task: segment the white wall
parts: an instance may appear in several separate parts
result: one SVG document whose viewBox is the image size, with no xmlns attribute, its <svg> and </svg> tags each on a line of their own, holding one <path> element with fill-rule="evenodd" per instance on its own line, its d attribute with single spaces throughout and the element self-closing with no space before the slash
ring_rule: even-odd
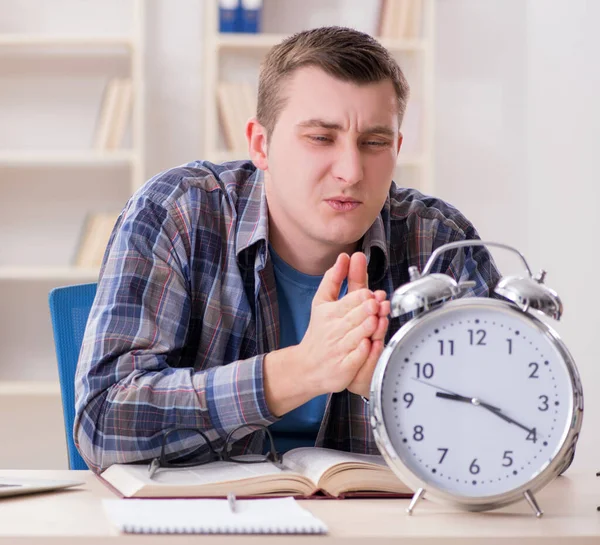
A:
<svg viewBox="0 0 600 545">
<path fill-rule="evenodd" d="M 600 34 L 597 29 L 600 18 L 600 2 L 588 0 L 529 0 L 527 16 L 527 163 L 526 191 L 528 203 L 525 234 L 528 252 L 535 263 L 548 269 L 548 281 L 563 297 L 565 314 L 559 330 L 573 353 L 582 376 L 586 404 L 579 463 L 599 471 L 600 445 L 597 432 L 600 424 L 600 403 L 595 391 L 600 382 L 596 340 L 598 321 L 595 305 L 599 302 L 593 280 L 599 268 L 598 235 L 600 224 L 598 213 L 600 168 L 598 162 L 600 138 Z"/>
<path fill-rule="evenodd" d="M 526 175 L 525 131 L 526 3 L 521 0 L 443 0 L 436 2 L 437 18 L 435 83 L 436 107 L 435 118 L 436 194 L 450 201 L 471 219 L 483 238 L 520 245 L 525 224 L 517 212 L 526 208 L 523 191 Z M 516 263 L 499 253 L 497 258 L 509 267 Z"/>
</svg>

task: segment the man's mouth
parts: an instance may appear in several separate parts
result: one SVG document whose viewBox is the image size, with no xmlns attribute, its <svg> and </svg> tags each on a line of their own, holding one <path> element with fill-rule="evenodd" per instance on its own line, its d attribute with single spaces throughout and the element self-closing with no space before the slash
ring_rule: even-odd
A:
<svg viewBox="0 0 600 545">
<path fill-rule="evenodd" d="M 332 209 L 343 212 L 347 211 L 351 211 L 357 208 L 361 203 L 354 199 L 346 197 L 334 197 L 326 200 L 326 201 Z"/>
</svg>

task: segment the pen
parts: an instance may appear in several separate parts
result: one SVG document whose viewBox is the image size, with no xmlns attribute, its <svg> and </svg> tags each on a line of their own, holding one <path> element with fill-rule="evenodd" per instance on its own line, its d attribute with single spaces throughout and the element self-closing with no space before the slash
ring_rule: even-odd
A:
<svg viewBox="0 0 600 545">
<path fill-rule="evenodd" d="M 237 511 L 236 497 L 233 493 L 229 493 L 227 497 L 229 507 L 232 513 L 236 513 Z"/>
</svg>

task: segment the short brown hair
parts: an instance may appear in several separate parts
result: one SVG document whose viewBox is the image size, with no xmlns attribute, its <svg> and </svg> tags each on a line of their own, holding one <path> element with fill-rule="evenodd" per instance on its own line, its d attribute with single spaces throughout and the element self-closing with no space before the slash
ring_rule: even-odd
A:
<svg viewBox="0 0 600 545">
<path fill-rule="evenodd" d="M 345 27 L 332 26 L 317 28 L 297 33 L 289 37 L 271 49 L 262 63 L 259 79 L 257 114 L 258 121 L 266 128 L 268 137 L 272 133 L 279 115 L 285 104 L 285 98 L 281 91 L 284 84 L 298 68 L 309 66 L 318 67 L 328 74 L 340 80 L 360 84 L 374 83 L 387 79 L 391 80 L 397 95 L 399 120 L 401 124 L 409 94 L 409 85 L 398 64 L 389 52 L 377 40 L 365 33 Z"/>
</svg>

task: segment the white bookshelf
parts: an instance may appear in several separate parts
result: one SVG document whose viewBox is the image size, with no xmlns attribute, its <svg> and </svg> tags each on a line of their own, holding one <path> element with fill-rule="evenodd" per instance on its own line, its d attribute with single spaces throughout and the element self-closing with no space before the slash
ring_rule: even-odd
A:
<svg viewBox="0 0 600 545">
<path fill-rule="evenodd" d="M 46 267 L 32 266 L 4 266 L 0 268 L 0 281 L 5 281 L 9 280 L 16 281 L 20 280 L 27 281 L 55 281 L 60 282 L 69 281 L 69 283 L 83 283 L 97 281 L 99 270 L 95 268 L 85 268 L 69 266 L 60 267 L 44 266 Z"/>
<path fill-rule="evenodd" d="M 131 77 L 134 95 L 126 145 L 119 149 L 102 151 L 93 148 L 93 133 L 83 142 L 81 137 L 71 138 L 72 146 L 60 145 L 69 138 L 62 138 L 73 124 L 52 119 L 60 132 L 57 139 L 49 137 L 45 146 L 41 137 L 31 139 L 32 145 L 16 132 L 15 142 L 6 136 L 0 144 L 0 229 L 3 252 L 0 258 L 0 295 L 3 326 L 0 330 L 0 407 L 23 407 L 12 411 L 15 421 L 2 427 L 10 444 L 27 443 L 20 430 L 38 426 L 25 409 L 45 415 L 41 422 L 53 431 L 46 453 L 37 449 L 23 455 L 29 467 L 46 463 L 40 457 L 48 456 L 50 467 L 67 467 L 56 359 L 48 306 L 48 293 L 53 287 L 97 281 L 98 268 L 80 268 L 72 265 L 86 213 L 105 205 L 118 212 L 128 197 L 144 183 L 145 145 L 145 0 L 127 0 L 117 7 L 128 18 L 126 23 L 106 17 L 120 26 L 127 24 L 129 30 L 111 35 L 99 33 L 111 30 L 101 23 L 96 24 L 98 33 L 81 31 L 79 24 L 71 18 L 74 33 L 66 33 L 64 29 L 28 32 L 26 19 L 17 15 L 21 7 L 18 3 L 0 5 L 0 19 L 19 21 L 21 28 L 15 33 L 5 25 L 0 32 L 0 77 L 11 81 L 13 98 L 25 110 L 31 94 L 15 95 L 14 89 L 43 77 L 50 83 L 51 91 L 61 85 L 86 91 L 92 89 L 100 91 L 104 80 L 123 75 Z M 53 100 L 61 100 L 60 115 L 82 116 L 82 105 L 68 103 L 68 97 L 41 91 L 40 96 L 51 117 L 54 113 Z M 88 107 L 84 114 L 91 120 L 97 118 L 102 104 L 90 94 L 80 102 Z M 0 468 L 19 462 L 19 454 L 0 454 Z M 101 13 L 106 9 L 103 0 L 95 0 Z M 8 17 L 4 18 L 3 10 L 16 10 Z M 36 118 L 35 103 L 30 117 Z M 20 215 L 28 217 L 21 222 Z"/>
<path fill-rule="evenodd" d="M 128 167 L 135 163 L 138 153 L 134 150 L 96 151 L 90 150 L 88 151 L 52 150 L 53 151 L 41 150 L 0 150 L 0 166 L 56 166 L 60 167 L 77 166 L 99 167 L 108 166 L 119 166 Z"/>
<path fill-rule="evenodd" d="M 137 44 L 133 36 L 86 36 L 53 34 L 34 34 L 18 33 L 10 34 L 0 34 L 0 47 L 43 47 L 51 50 L 66 47 L 71 48 L 71 52 L 78 52 L 77 50 L 89 48 L 124 48 L 124 50 L 132 50 L 136 48 Z M 104 50 L 105 54 L 114 54 L 114 51 L 108 50 Z"/>
<path fill-rule="evenodd" d="M 0 395 L 8 397 L 13 396 L 33 395 L 44 396 L 60 396 L 60 388 L 57 382 L 51 381 L 28 381 L 12 382 L 6 381 L 1 383 L 0 384 Z"/>
<path fill-rule="evenodd" d="M 399 184 L 417 188 L 428 194 L 434 192 L 433 151 L 433 126 L 434 98 L 433 94 L 435 10 L 434 0 L 422 0 L 422 33 L 418 39 L 399 39 L 377 38 L 396 57 L 403 69 L 406 62 L 416 70 L 416 74 L 407 75 L 411 88 L 418 90 L 419 114 L 415 135 L 407 135 L 405 131 L 410 129 L 404 124 L 405 142 L 412 137 L 414 141 L 409 149 L 402 150 L 398 158 L 398 167 L 395 178 Z M 217 106 L 217 87 L 220 77 L 227 80 L 227 74 L 223 74 L 224 57 L 237 58 L 243 63 L 252 55 L 256 58 L 262 57 L 270 48 L 279 43 L 290 34 L 274 32 L 267 32 L 255 34 L 237 33 L 218 33 L 218 0 L 207 0 L 205 4 L 204 29 L 204 59 L 202 70 L 205 88 L 203 99 L 204 146 L 202 158 L 216 162 L 245 158 L 247 155 L 225 149 Z M 269 3 L 277 0 L 264 0 L 263 12 L 269 9 Z M 254 73 L 249 75 L 250 80 L 257 80 L 257 66 Z M 288 0 L 289 2 L 301 5 L 301 0 Z M 372 5 L 365 3 L 365 9 L 373 9 Z"/>
</svg>

